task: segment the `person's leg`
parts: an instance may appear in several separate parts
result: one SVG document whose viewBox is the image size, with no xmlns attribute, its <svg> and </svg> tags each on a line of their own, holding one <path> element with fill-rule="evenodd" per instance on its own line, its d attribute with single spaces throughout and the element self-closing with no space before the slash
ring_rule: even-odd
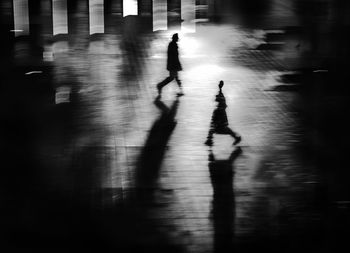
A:
<svg viewBox="0 0 350 253">
<path fill-rule="evenodd" d="M 213 135 L 215 131 L 212 129 L 210 129 L 208 133 L 207 139 L 205 143 L 205 145 L 210 146 L 210 147 L 213 146 L 214 142 L 213 144 Z"/>
<path fill-rule="evenodd" d="M 241 140 L 241 136 L 232 130 L 232 129 L 228 127 L 226 128 L 225 129 L 225 133 L 230 135 L 236 140 L 233 142 L 233 146 L 234 145 L 238 144 Z"/>
<path fill-rule="evenodd" d="M 179 95 L 183 95 L 183 91 L 182 84 L 181 80 L 180 80 L 178 75 L 178 71 L 172 71 L 171 75 L 174 77 L 178 85 L 180 90 Z"/>
<path fill-rule="evenodd" d="M 162 88 L 172 81 L 173 79 L 174 81 L 174 78 L 169 76 L 170 77 L 165 78 L 164 80 L 159 83 L 158 83 L 157 87 Z"/>
<path fill-rule="evenodd" d="M 171 72 L 169 72 L 169 76 L 159 83 L 157 85 L 158 93 L 160 96 L 162 88 L 172 81 L 173 79 L 174 81 L 174 76 L 172 76 Z"/>
</svg>

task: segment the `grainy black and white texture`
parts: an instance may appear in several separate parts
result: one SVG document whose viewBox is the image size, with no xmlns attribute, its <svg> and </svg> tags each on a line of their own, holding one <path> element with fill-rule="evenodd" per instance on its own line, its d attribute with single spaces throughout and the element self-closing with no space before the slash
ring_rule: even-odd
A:
<svg viewBox="0 0 350 253">
<path fill-rule="evenodd" d="M 349 60 L 350 0 L 157 0 L 136 1 L 106 0 L 102 1 L 67 0 L 67 4 L 60 0 L 0 0 L 0 155 L 0 252 L 77 252 L 172 252 L 176 253 L 275 252 L 338 252 L 347 245 L 350 213 L 349 158 Z M 182 70 L 178 72 L 184 95 L 179 97 L 176 81 L 169 83 L 158 97 L 157 84 L 167 76 L 167 47 L 174 32 L 179 34 L 178 49 Z M 226 104 L 219 115 L 225 114 L 225 126 L 242 138 L 233 145 L 235 138 L 220 131 L 211 131 L 213 113 L 218 107 L 218 84 L 221 79 L 225 84 L 222 88 Z M 138 15 L 122 15 L 129 2 L 137 3 Z"/>
</svg>

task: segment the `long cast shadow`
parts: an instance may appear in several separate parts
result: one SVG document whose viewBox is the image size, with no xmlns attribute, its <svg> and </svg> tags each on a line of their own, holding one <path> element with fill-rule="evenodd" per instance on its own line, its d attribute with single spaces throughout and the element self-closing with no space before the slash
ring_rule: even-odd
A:
<svg viewBox="0 0 350 253">
<path fill-rule="evenodd" d="M 137 162 L 136 173 L 136 185 L 137 189 L 142 189 L 142 192 L 145 188 L 150 189 L 155 187 L 162 161 L 166 150 L 167 144 L 173 131 L 175 128 L 177 123 L 175 119 L 179 103 L 179 99 L 178 96 L 169 109 L 160 99 L 156 99 L 154 103 L 158 108 L 162 112 L 160 116 L 154 123 L 150 131 L 142 151 L 139 158 Z"/>
<path fill-rule="evenodd" d="M 160 117 L 156 120 L 150 130 L 144 146 L 136 162 L 135 173 L 135 186 L 130 193 L 123 203 L 122 209 L 122 213 L 114 212 L 114 216 L 123 216 L 122 221 L 117 217 L 117 222 L 123 223 L 123 233 L 124 245 L 119 248 L 127 252 L 183 252 L 179 243 L 171 239 L 166 231 L 162 230 L 161 220 L 158 219 L 158 214 L 162 214 L 163 210 L 157 195 L 161 190 L 157 184 L 163 159 L 167 149 L 168 142 L 175 128 L 177 123 L 175 119 L 179 103 L 179 98 L 177 98 L 170 107 L 166 106 L 159 98 L 154 101 L 155 106 L 161 111 Z"/>
<path fill-rule="evenodd" d="M 234 248 L 234 230 L 235 208 L 235 196 L 233 188 L 234 167 L 233 164 L 236 158 L 242 153 L 242 149 L 239 147 L 232 151 L 228 159 L 220 160 L 216 159 L 211 149 L 209 152 L 208 164 L 213 191 L 212 210 L 211 217 L 213 221 L 214 231 L 214 253 L 233 252 Z"/>
</svg>

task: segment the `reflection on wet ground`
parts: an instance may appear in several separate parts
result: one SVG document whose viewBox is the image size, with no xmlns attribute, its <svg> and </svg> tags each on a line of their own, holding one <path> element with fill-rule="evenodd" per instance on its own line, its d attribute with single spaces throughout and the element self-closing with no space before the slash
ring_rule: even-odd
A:
<svg viewBox="0 0 350 253">
<path fill-rule="evenodd" d="M 337 168 L 333 172 L 323 167 L 330 166 L 341 167 L 341 162 L 333 163 L 334 154 L 327 145 L 328 139 L 320 140 L 319 125 L 322 117 L 312 89 L 301 86 L 299 79 L 316 78 L 322 79 L 323 72 L 311 72 L 306 77 L 294 71 L 311 63 L 306 56 L 310 41 L 287 30 L 276 30 L 275 20 L 284 20 L 280 27 L 295 26 L 296 19 L 289 5 L 291 1 L 270 1 L 270 7 L 258 14 L 267 30 L 243 21 L 239 26 L 233 21 L 198 25 L 195 33 L 180 33 L 179 50 L 184 71 L 180 72 L 185 95 L 176 97 L 177 87 L 175 82 L 166 86 L 161 99 L 157 98 L 156 84 L 166 75 L 166 47 L 174 30 L 151 33 L 137 32 L 137 22 L 132 16 L 124 20 L 127 29 L 91 38 L 87 36 L 86 16 L 75 19 L 74 38 L 51 41 L 44 46 L 43 62 L 28 57 L 32 52 L 26 41 L 17 41 L 14 47 L 11 71 L 4 73 L 1 100 L 5 134 L 2 149 L 6 163 L 2 182 L 3 226 L 6 230 L 1 231 L 6 247 L 36 248 L 38 250 L 83 248 L 90 252 L 97 249 L 129 251 L 184 252 L 220 252 L 268 250 L 273 252 L 312 251 L 331 252 L 343 243 L 345 227 L 348 223 L 349 198 L 342 176 L 348 174 Z M 234 139 L 219 131 L 212 137 L 213 145 L 205 145 L 217 103 L 216 98 L 219 80 L 226 81 L 223 88 L 227 125 L 243 137 L 237 145 L 232 145 Z M 250 6 L 241 3 L 241 13 L 250 12 Z"/>
</svg>

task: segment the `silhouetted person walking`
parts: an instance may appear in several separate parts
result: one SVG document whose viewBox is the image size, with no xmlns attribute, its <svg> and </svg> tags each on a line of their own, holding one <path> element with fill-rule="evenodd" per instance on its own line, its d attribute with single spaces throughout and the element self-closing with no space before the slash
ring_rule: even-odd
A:
<svg viewBox="0 0 350 253">
<path fill-rule="evenodd" d="M 181 62 L 180 64 L 179 57 L 177 41 L 179 40 L 177 32 L 172 37 L 172 41 L 170 42 L 168 46 L 167 57 L 167 69 L 169 72 L 169 76 L 161 82 L 157 84 L 157 88 L 159 97 L 161 96 L 162 88 L 175 79 L 179 87 L 180 91 L 177 95 L 183 95 L 182 84 L 181 86 L 181 81 L 178 76 L 178 71 L 182 70 Z"/>
<path fill-rule="evenodd" d="M 226 111 L 227 106 L 225 97 L 222 91 L 222 88 L 224 84 L 225 83 L 221 80 L 219 83 L 219 92 L 217 96 L 216 94 L 216 102 L 218 102 L 217 106 L 212 115 L 211 124 L 207 139 L 205 143 L 206 145 L 211 146 L 213 145 L 213 135 L 216 134 L 223 134 L 230 135 L 236 140 L 232 143 L 235 145 L 241 141 L 241 136 L 240 136 L 230 128 L 229 127 Z"/>
</svg>

